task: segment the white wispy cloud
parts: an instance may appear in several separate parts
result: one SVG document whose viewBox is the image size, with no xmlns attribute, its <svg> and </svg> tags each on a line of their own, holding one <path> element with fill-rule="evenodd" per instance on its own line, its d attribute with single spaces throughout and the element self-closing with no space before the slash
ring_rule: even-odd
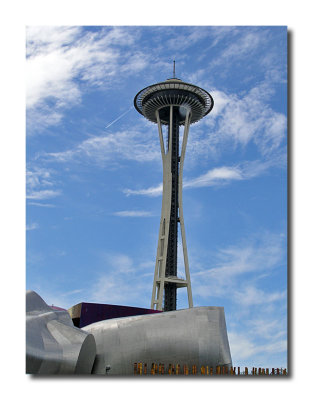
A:
<svg viewBox="0 0 313 400">
<path fill-rule="evenodd" d="M 73 306 L 85 300 L 86 293 L 86 289 L 75 289 L 65 292 L 60 291 L 57 287 L 52 288 L 46 281 L 41 280 L 31 288 L 28 290 L 33 290 L 42 297 L 42 298 L 48 305 L 52 305 L 66 309 L 68 309 Z"/>
<path fill-rule="evenodd" d="M 146 271 L 147 267 L 145 263 L 136 262 L 128 255 L 120 253 L 121 254 L 107 254 L 103 257 L 107 267 L 108 267 L 105 274 L 100 274 L 94 281 L 89 291 L 88 297 L 90 301 L 114 304 L 124 304 L 143 307 L 142 298 L 150 299 L 150 292 L 152 284 L 152 270 L 148 276 L 142 274 L 142 270 Z M 141 270 L 141 278 L 138 280 L 138 270 Z"/>
<path fill-rule="evenodd" d="M 35 169 L 28 169 L 26 172 L 26 181 L 28 188 L 33 189 L 39 186 L 40 185 L 48 186 L 52 186 L 53 184 L 51 180 L 51 171 L 47 169 L 38 167 L 33 168 Z"/>
<path fill-rule="evenodd" d="M 249 327 L 250 331 L 253 335 L 268 339 L 273 339 L 275 340 L 282 336 L 286 335 L 287 327 L 287 320 L 276 319 L 272 317 L 272 318 L 266 317 L 268 318 L 261 318 L 251 319 L 249 322 Z"/>
<path fill-rule="evenodd" d="M 270 292 L 268 293 L 260 289 L 259 289 L 252 285 L 245 285 L 247 286 L 240 291 L 233 291 L 233 297 L 234 301 L 242 306 L 265 305 L 263 304 L 272 303 L 276 301 L 282 300 L 286 300 L 287 294 L 285 290 L 280 292 Z"/>
<path fill-rule="evenodd" d="M 247 31 L 240 35 L 237 35 L 231 43 L 227 47 L 222 50 L 221 54 L 217 58 L 212 61 L 213 64 L 220 64 L 225 63 L 231 59 L 232 61 L 234 58 L 242 60 L 246 56 L 251 56 L 251 54 L 257 50 L 261 42 L 264 42 L 266 39 L 266 34 L 263 29 L 262 32 L 251 31 Z"/>
<path fill-rule="evenodd" d="M 254 143 L 263 158 L 276 157 L 276 153 L 281 150 L 281 146 L 285 143 L 287 126 L 287 119 L 285 115 L 275 111 L 269 106 L 268 101 L 274 90 L 270 80 L 265 80 L 258 85 L 250 89 L 247 93 L 239 94 L 226 93 L 216 89 L 211 92 L 215 101 L 215 105 L 209 116 L 198 123 L 191 129 L 187 152 L 188 159 L 198 160 L 200 156 L 221 157 L 225 148 L 232 148 L 235 152 L 237 146 L 245 147 L 250 143 Z M 127 131 L 122 131 L 94 136 L 83 141 L 68 150 L 44 154 L 44 158 L 54 161 L 67 162 L 74 160 L 92 160 L 102 165 L 108 162 L 118 163 L 122 159 L 144 162 L 160 160 L 159 144 L 155 135 L 142 134 L 143 128 L 146 128 L 144 121 L 140 120 L 138 128 Z M 51 118 L 52 123 L 60 121 L 62 114 L 55 109 L 49 113 L 46 105 L 46 110 L 42 113 L 35 108 L 30 113 L 40 113 L 35 119 L 37 126 L 41 126 L 41 116 L 45 124 Z M 124 116 L 130 110 L 126 110 L 107 125 L 107 128 Z M 204 82 L 202 87 L 206 87 Z M 222 182 L 222 178 L 217 181 Z M 153 130 L 150 123 L 149 127 Z"/>
<path fill-rule="evenodd" d="M 46 125 L 57 124 L 62 120 L 64 109 L 80 102 L 83 89 L 82 82 L 97 86 L 101 85 L 101 90 L 105 90 L 117 73 L 131 74 L 142 70 L 148 62 L 147 55 L 138 50 L 136 42 L 140 35 L 140 30 L 117 27 L 103 29 L 97 32 L 84 32 L 81 27 L 29 27 L 27 33 L 27 52 L 28 86 L 27 93 L 28 115 L 28 125 L 32 125 L 34 130 L 40 129 Z M 263 155 L 275 151 L 282 143 L 286 135 L 286 115 L 274 111 L 267 102 L 274 90 L 273 75 L 267 72 L 276 70 L 275 62 L 268 56 L 265 79 L 246 93 L 227 93 L 217 88 L 210 91 L 215 101 L 215 105 L 210 115 L 192 129 L 188 146 L 188 157 L 196 158 L 204 154 L 216 155 L 232 142 L 234 146 L 244 146 L 253 141 Z M 226 35 L 237 37 L 213 62 L 231 63 L 233 57 L 240 58 L 245 54 L 250 55 L 252 50 L 259 48 L 261 44 L 269 40 L 266 31 L 257 29 L 241 30 L 235 27 L 225 27 L 221 29 L 192 27 L 179 34 L 169 28 L 171 38 L 165 43 L 176 46 L 194 43 L 209 36 L 218 41 Z M 143 135 L 133 143 L 132 138 L 126 139 L 118 133 L 116 139 L 99 136 L 83 142 L 73 149 L 50 154 L 56 160 L 71 160 L 74 156 L 101 158 L 96 146 L 109 150 L 103 154 L 102 160 L 107 159 L 113 147 L 112 160 L 116 153 L 124 152 L 124 156 L 141 162 L 159 158 L 158 144 L 151 151 Z M 193 72 L 192 81 L 208 89 L 212 85 L 205 81 L 197 81 L 207 76 L 212 64 Z M 124 151 L 127 145 L 133 146 L 131 152 Z"/>
<path fill-rule="evenodd" d="M 220 26 L 216 27 L 212 26 L 214 27 L 210 27 L 211 33 L 212 43 L 211 41 L 210 47 L 215 47 L 222 40 L 226 37 L 230 35 L 231 35 L 232 38 L 236 36 L 240 33 L 240 31 L 237 27 L 233 26 Z"/>
<path fill-rule="evenodd" d="M 32 168 L 28 168 L 26 172 L 26 198 L 30 200 L 44 200 L 53 198 L 61 195 L 61 190 L 54 188 L 55 183 L 52 174 L 52 170 L 36 166 L 37 167 Z M 32 205 L 37 205 L 40 203 L 33 203 L 32 201 Z"/>
<path fill-rule="evenodd" d="M 193 45 L 203 39 L 207 38 L 210 34 L 210 30 L 202 27 L 191 27 L 183 30 L 185 31 L 183 33 L 182 30 L 172 30 L 172 37 L 166 41 L 166 46 L 168 49 L 172 49 L 177 53 L 182 51 Z"/>
<path fill-rule="evenodd" d="M 43 154 L 42 158 L 48 161 L 65 162 L 69 162 L 75 160 L 89 160 L 100 165 L 105 165 L 108 163 L 116 163 L 120 160 L 132 160 L 140 162 L 159 161 L 161 160 L 159 149 L 156 141 L 148 135 L 143 140 L 141 130 L 130 130 L 128 131 L 124 131 L 111 133 L 86 139 L 73 148 L 65 151 Z"/>
<path fill-rule="evenodd" d="M 26 229 L 27 231 L 34 230 L 39 228 L 39 224 L 35 222 L 33 223 L 31 223 L 26 225 Z"/>
<path fill-rule="evenodd" d="M 284 237 L 278 234 L 265 233 L 252 236 L 244 241 L 240 244 L 219 249 L 215 254 L 210 256 L 210 262 L 211 266 L 207 268 L 207 262 L 200 261 L 197 271 L 193 270 L 193 293 L 203 298 L 218 297 L 230 297 L 242 306 L 246 306 L 258 304 L 263 301 L 268 302 L 283 300 L 286 298 L 286 291 L 265 293 L 262 289 L 257 287 L 257 281 L 262 278 L 265 274 L 270 275 L 274 269 L 282 267 L 282 263 L 285 257 L 285 241 Z M 244 275 L 244 286 L 240 281 Z"/>
<path fill-rule="evenodd" d="M 130 189 L 124 189 L 123 192 L 124 193 L 128 196 L 131 195 L 142 195 L 146 196 L 155 197 L 162 195 L 163 189 L 163 183 L 159 184 L 159 185 L 145 189 L 134 190 Z"/>
<path fill-rule="evenodd" d="M 80 302 L 93 302 L 105 304 L 116 304 L 143 307 L 149 307 L 150 298 L 152 289 L 154 261 L 142 261 L 140 257 L 136 259 L 124 253 L 111 253 L 107 252 L 98 254 L 98 259 L 94 260 L 95 264 L 93 271 L 98 271 L 93 274 L 87 284 L 64 291 L 60 291 L 58 286 L 52 288 L 47 280 L 40 279 L 31 289 L 36 291 L 48 304 L 52 304 L 67 309 Z M 138 279 L 138 273 L 140 273 L 140 279 Z M 105 264 L 105 271 L 103 267 Z"/>
<path fill-rule="evenodd" d="M 27 205 L 30 206 L 45 207 L 50 208 L 54 208 L 55 206 L 54 204 L 44 203 L 30 202 L 29 201 Z"/>
<path fill-rule="evenodd" d="M 72 295 L 83 293 L 82 292 L 85 290 L 81 289 L 75 289 L 68 292 L 64 293 L 63 293 L 59 296 L 63 297 L 73 296 Z"/>
<path fill-rule="evenodd" d="M 283 157 L 278 157 L 264 161 L 260 160 L 249 161 L 233 166 L 223 166 L 212 169 L 196 178 L 189 179 L 185 179 L 183 186 L 185 189 L 216 186 L 222 186 L 230 183 L 234 181 L 248 180 L 258 176 L 265 172 L 270 168 L 274 166 L 281 165 L 284 161 Z M 163 184 L 161 184 L 144 189 L 124 189 L 123 191 L 127 196 L 132 195 L 140 195 L 154 197 L 162 195 L 163 189 Z"/>
<path fill-rule="evenodd" d="M 287 367 L 287 324 L 286 315 L 274 302 L 268 311 L 265 303 L 256 306 L 249 314 L 245 314 L 245 317 L 239 316 L 232 318 L 229 316 L 228 320 L 231 319 L 231 327 L 228 331 L 228 335 L 233 362 L 237 365 L 253 367 L 259 366 L 272 368 L 274 367 Z"/>
<path fill-rule="evenodd" d="M 266 344 L 255 341 L 245 334 L 230 331 L 228 334 L 233 361 L 235 358 L 237 365 L 245 361 L 245 365 L 250 364 L 247 366 L 255 366 L 258 364 L 264 367 L 264 364 L 260 363 L 257 359 L 256 355 L 262 355 L 262 358 L 270 358 L 271 355 L 277 353 L 282 353 L 286 352 L 287 348 L 287 341 L 285 340 L 272 341 Z M 276 367 L 271 365 L 266 365 L 266 367 Z M 254 357 L 251 359 L 252 355 Z"/>
<path fill-rule="evenodd" d="M 244 179 L 242 172 L 239 167 L 226 167 L 221 167 L 215 168 L 210 170 L 206 173 L 196 178 L 192 179 L 186 180 L 183 186 L 185 188 L 204 187 L 221 185 L 228 182 L 235 180 L 240 180 Z"/>
<path fill-rule="evenodd" d="M 113 215 L 120 217 L 150 217 L 155 215 L 152 212 L 148 211 L 140 211 L 124 210 L 126 211 L 122 211 L 114 212 Z"/>
<path fill-rule="evenodd" d="M 223 151 L 224 146 L 230 147 L 232 145 L 235 151 L 237 146 L 246 147 L 250 142 L 254 144 L 262 156 L 274 153 L 284 142 L 286 138 L 287 126 L 287 119 L 285 115 L 274 110 L 269 106 L 268 101 L 271 94 L 273 94 L 273 89 L 271 83 L 266 82 L 253 88 L 247 93 L 243 95 L 231 94 L 227 94 L 218 90 L 213 90 L 211 93 L 215 101 L 214 108 L 207 118 L 200 122 L 196 129 L 201 131 L 194 139 L 191 135 L 192 142 L 191 152 L 201 154 L 209 152 Z"/>
<path fill-rule="evenodd" d="M 264 160 L 256 160 L 243 162 L 240 164 L 231 167 L 225 166 L 215 168 L 200 176 L 196 178 L 192 179 L 187 179 L 184 184 L 184 188 L 203 187 L 214 186 L 218 186 L 226 184 L 234 181 L 251 179 L 263 174 L 270 168 L 284 165 L 284 159 L 283 155 L 279 155 L 272 159 Z"/>
<path fill-rule="evenodd" d="M 61 192 L 60 190 L 40 190 L 36 191 L 32 191 L 28 193 L 26 197 L 27 199 L 38 200 L 44 200 L 53 198 L 58 196 L 62 193 Z"/>
<path fill-rule="evenodd" d="M 226 92 L 213 86 L 207 79 L 203 79 L 208 73 L 201 70 L 194 71 L 193 76 L 200 78 L 193 83 L 209 90 L 214 100 L 214 106 L 210 114 L 192 127 L 187 148 L 187 157 L 196 160 L 201 156 L 219 159 L 227 148 L 236 151 L 240 148 L 245 149 L 249 144 L 253 144 L 262 157 L 272 156 L 286 144 L 287 130 L 287 121 L 286 112 L 278 112 L 271 106 L 270 102 L 274 95 L 277 88 L 277 76 L 275 76 L 276 67 L 274 64 L 271 75 L 266 69 L 262 80 L 251 88 L 248 84 L 245 91 L 238 93 Z M 278 76 L 283 75 L 283 71 L 277 71 Z"/>
<path fill-rule="evenodd" d="M 280 269 L 286 272 L 286 243 L 283 235 L 266 232 L 261 232 L 243 239 L 237 244 L 218 249 L 213 253 L 208 254 L 204 251 L 197 251 L 197 259 L 193 260 L 194 256 L 190 256 L 190 265 L 194 266 L 191 273 L 194 304 L 199 297 L 208 304 L 223 304 L 225 308 L 231 354 L 234 365 L 275 367 L 286 366 L 285 356 L 287 347 L 286 335 L 287 327 L 285 311 L 287 304 L 287 290 L 282 288 L 276 289 L 267 283 L 272 282 Z M 273 360 L 277 360 L 278 365 L 273 365 Z"/>
<path fill-rule="evenodd" d="M 137 36 L 136 29 L 127 29 L 120 27 L 104 28 L 96 32 L 85 32 L 82 27 L 42 27 L 27 27 L 27 60 L 26 67 L 27 85 L 26 100 L 28 112 L 27 122 L 32 128 L 32 132 L 47 126 L 59 123 L 63 116 L 64 110 L 80 103 L 83 91 L 84 84 L 100 86 L 103 90 L 112 84 L 112 78 L 117 74 L 127 75 L 141 71 L 147 65 L 147 57 L 138 49 L 130 50 Z M 124 45 L 127 50 L 122 51 Z"/>
</svg>

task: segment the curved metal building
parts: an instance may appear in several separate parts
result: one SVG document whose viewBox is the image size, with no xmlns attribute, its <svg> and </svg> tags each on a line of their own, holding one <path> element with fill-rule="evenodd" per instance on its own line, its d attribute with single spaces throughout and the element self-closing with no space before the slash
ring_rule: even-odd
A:
<svg viewBox="0 0 313 400">
<path fill-rule="evenodd" d="M 199 367 L 204 366 L 212 367 L 223 366 L 230 367 L 232 363 L 227 334 L 226 325 L 223 307 L 197 307 L 190 309 L 161 313 L 157 313 L 104 320 L 85 326 L 83 330 L 73 326 L 70 316 L 65 310 L 55 310 L 48 306 L 36 292 L 28 291 L 26 297 L 26 372 L 30 374 L 87 374 L 132 375 L 134 371 L 134 363 L 141 362 L 150 366 L 154 363 L 167 365 L 174 364 L 186 365 L 190 369 L 195 365 Z"/>
<path fill-rule="evenodd" d="M 74 326 L 68 312 L 65 310 L 49 307 L 41 297 L 35 291 L 27 291 L 26 296 L 26 373 L 31 374 L 90 374 L 92 369 L 96 353 L 96 344 L 93 336 Z"/>
<path fill-rule="evenodd" d="M 232 364 L 223 307 L 194 307 L 196 308 L 154 314 L 137 316 L 101 321 L 84 327 L 84 331 L 94 336 L 97 349 L 97 353 L 91 374 L 128 375 L 132 375 L 134 363 L 139 362 L 145 363 L 149 366 L 153 363 L 175 364 L 186 365 L 191 369 L 192 365 L 213 367 L 220 366 L 226 366 L 230 368 Z"/>
</svg>

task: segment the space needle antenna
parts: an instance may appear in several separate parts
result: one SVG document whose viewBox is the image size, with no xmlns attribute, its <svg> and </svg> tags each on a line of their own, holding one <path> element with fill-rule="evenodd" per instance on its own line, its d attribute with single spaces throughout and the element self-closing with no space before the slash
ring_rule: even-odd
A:
<svg viewBox="0 0 313 400">
<path fill-rule="evenodd" d="M 173 60 L 173 78 L 175 79 L 176 78 L 175 73 L 175 60 Z"/>
</svg>

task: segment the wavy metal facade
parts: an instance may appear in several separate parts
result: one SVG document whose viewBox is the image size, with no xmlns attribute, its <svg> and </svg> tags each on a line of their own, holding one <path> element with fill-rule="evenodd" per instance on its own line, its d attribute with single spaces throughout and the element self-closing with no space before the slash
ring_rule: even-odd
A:
<svg viewBox="0 0 313 400">
<path fill-rule="evenodd" d="M 198 307 L 176 311 L 110 319 L 94 323 L 81 329 L 74 327 L 69 314 L 64 310 L 55 310 L 48 306 L 38 294 L 28 290 L 26 297 L 26 372 L 30 374 L 76 374 L 133 375 L 134 371 L 134 365 L 138 360 L 149 365 L 153 363 L 176 364 L 185 365 L 191 370 L 193 365 L 230 368 L 232 364 L 223 307 Z"/>
<path fill-rule="evenodd" d="M 96 343 L 97 353 L 92 372 L 94 374 L 125 375 L 134 375 L 133 365 L 139 360 L 148 365 L 156 363 L 188 365 L 191 370 L 192 365 L 224 366 L 230 368 L 232 363 L 227 333 L 224 311 L 223 307 L 195 307 L 195 308 L 155 314 L 130 317 L 103 321 L 84 327 L 84 331 L 93 335 Z"/>
<path fill-rule="evenodd" d="M 87 333 L 80 329 L 75 328 L 69 315 L 65 310 L 56 310 L 48 306 L 40 296 L 35 291 L 27 291 L 26 296 L 26 373 L 31 374 L 41 374 L 45 375 L 64 374 L 90 374 L 92 369 L 96 353 L 96 345 L 93 335 Z"/>
</svg>

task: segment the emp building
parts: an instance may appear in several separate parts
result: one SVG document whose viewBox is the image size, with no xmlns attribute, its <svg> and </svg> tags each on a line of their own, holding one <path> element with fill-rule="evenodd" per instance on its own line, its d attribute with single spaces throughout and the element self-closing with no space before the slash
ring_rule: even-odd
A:
<svg viewBox="0 0 313 400">
<path fill-rule="evenodd" d="M 208 92 L 201 88 L 183 81 L 175 77 L 175 61 L 174 63 L 174 77 L 165 81 L 144 88 L 135 97 L 134 104 L 137 111 L 150 121 L 157 124 L 158 128 L 163 165 L 163 199 L 156 259 L 151 304 L 151 309 L 169 311 L 176 310 L 177 298 L 177 288 L 187 287 L 189 308 L 193 307 L 192 294 L 183 214 L 182 193 L 183 170 L 189 129 L 190 125 L 198 121 L 209 113 L 213 107 L 213 98 Z M 177 274 L 177 263 L 178 223 L 180 225 L 185 271 L 185 279 L 178 279 Z M 180 152 L 180 126 L 184 127 Z"/>
</svg>

